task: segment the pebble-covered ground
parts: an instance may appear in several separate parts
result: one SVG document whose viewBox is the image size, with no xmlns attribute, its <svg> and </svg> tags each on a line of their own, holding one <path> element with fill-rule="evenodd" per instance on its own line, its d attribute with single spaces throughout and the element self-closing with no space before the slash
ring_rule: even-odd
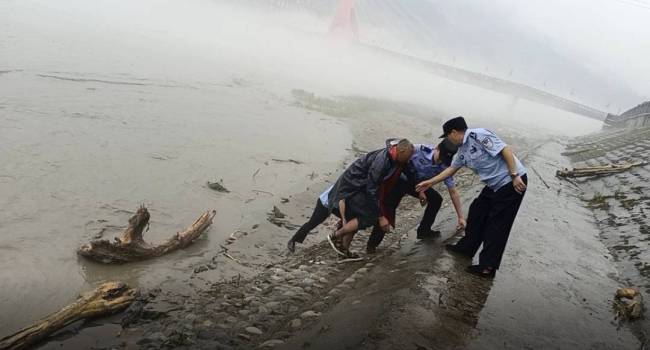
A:
<svg viewBox="0 0 650 350">
<path fill-rule="evenodd" d="M 308 326 L 337 301 L 382 260 L 400 248 L 399 228 L 396 233 L 387 235 L 382 249 L 372 255 L 365 255 L 364 251 L 367 234 L 363 233 L 353 241 L 353 249 L 361 253 L 362 261 L 340 261 L 326 241 L 304 248 L 277 264 L 267 266 L 265 270 L 252 278 L 237 278 L 213 284 L 208 290 L 194 295 L 181 295 L 162 292 L 158 290 L 145 292 L 140 299 L 126 313 L 122 321 L 125 328 L 120 337 L 126 340 L 119 344 L 121 348 L 135 347 L 148 349 L 169 348 L 185 348 L 198 349 L 272 347 L 281 344 L 295 332 Z M 415 222 L 417 215 L 407 214 L 400 226 L 407 227 Z M 407 200 L 405 206 L 410 207 L 417 205 L 414 200 Z M 332 218 L 325 225 L 328 230 L 335 223 Z"/>
</svg>

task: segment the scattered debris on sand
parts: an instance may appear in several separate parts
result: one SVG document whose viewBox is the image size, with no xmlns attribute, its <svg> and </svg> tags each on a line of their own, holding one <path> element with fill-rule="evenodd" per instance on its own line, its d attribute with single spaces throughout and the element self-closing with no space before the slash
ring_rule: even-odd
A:
<svg viewBox="0 0 650 350">
<path fill-rule="evenodd" d="M 281 219 L 286 217 L 286 215 L 280 211 L 280 210 L 277 206 L 273 206 L 272 214 L 274 218 L 276 218 Z"/>
<path fill-rule="evenodd" d="M 270 159 L 275 162 L 286 163 L 292 163 L 300 165 L 300 164 L 304 164 L 304 162 L 293 159 L 281 159 L 273 158 L 275 159 Z"/>
<path fill-rule="evenodd" d="M 218 192 L 227 193 L 231 192 L 224 186 L 223 185 L 223 181 L 222 179 L 218 182 L 207 182 L 207 186 L 211 189 L 216 191 Z"/>
<path fill-rule="evenodd" d="M 289 222 L 286 218 L 286 214 L 280 211 L 280 210 L 277 206 L 273 206 L 272 211 L 267 214 L 267 220 L 275 225 L 279 227 L 284 227 L 290 230 L 296 230 L 299 226 Z"/>
<path fill-rule="evenodd" d="M 226 240 L 226 244 L 231 244 L 235 242 L 239 237 L 243 235 L 247 235 L 248 233 L 244 231 L 239 230 L 235 230 Z"/>
<path fill-rule="evenodd" d="M 567 169 L 563 170 L 559 170 L 556 172 L 556 176 L 562 178 L 571 178 L 584 177 L 606 175 L 623 172 L 628 170 L 636 166 L 645 165 L 645 162 L 635 162 L 633 163 L 612 164 L 601 166 L 580 167 L 570 170 Z"/>
<path fill-rule="evenodd" d="M 644 307 L 642 294 L 637 290 L 633 288 L 619 288 L 616 292 L 614 303 L 614 309 L 616 310 L 618 319 L 627 320 L 632 320 L 640 318 L 643 314 Z"/>
<path fill-rule="evenodd" d="M 150 214 L 143 205 L 129 220 L 129 225 L 119 238 L 115 238 L 114 242 L 107 240 L 95 240 L 79 248 L 78 253 L 80 255 L 102 263 L 124 263 L 157 257 L 168 253 L 174 250 L 188 246 L 205 232 L 212 223 L 216 210 L 211 212 L 207 211 L 200 216 L 195 222 L 183 231 L 177 233 L 165 241 L 158 244 L 152 244 L 144 241 L 143 236 L 143 230 L 148 229 Z"/>
<path fill-rule="evenodd" d="M 103 283 L 94 290 L 81 295 L 75 302 L 54 313 L 19 331 L 0 340 L 0 350 L 13 350 L 29 348 L 58 330 L 76 321 L 89 318 L 94 318 L 111 314 L 122 310 L 128 307 L 135 298 L 137 294 L 137 290 L 129 288 L 125 283 L 115 281 Z"/>
</svg>

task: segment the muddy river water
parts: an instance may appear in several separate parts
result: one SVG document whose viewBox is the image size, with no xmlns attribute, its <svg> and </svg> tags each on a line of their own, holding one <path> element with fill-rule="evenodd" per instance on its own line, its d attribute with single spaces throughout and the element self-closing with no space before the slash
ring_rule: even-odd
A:
<svg viewBox="0 0 650 350">
<path fill-rule="evenodd" d="M 347 156 L 353 140 L 348 120 L 297 107 L 290 91 L 298 88 L 329 95 L 368 94 L 374 97 L 426 104 L 440 113 L 432 121 L 453 114 L 475 115 L 485 122 L 498 115 L 501 125 L 533 126 L 535 137 L 557 133 L 574 135 L 597 131 L 601 124 L 579 116 L 438 78 L 403 65 L 385 69 L 388 63 L 362 52 L 352 54 L 347 60 L 337 56 L 322 58 L 317 47 L 298 51 L 291 40 L 307 40 L 319 26 L 305 25 L 305 18 L 291 18 L 270 29 L 278 42 L 268 42 L 254 22 L 228 26 L 241 12 L 226 16 L 221 4 L 210 2 L 145 1 L 140 3 L 63 1 L 59 2 L 0 0 L 0 311 L 0 336 L 13 331 L 73 300 L 79 291 L 90 289 L 98 282 L 118 278 L 138 287 L 173 286 L 219 248 L 224 239 L 236 230 L 249 229 L 265 221 L 266 214 L 280 198 L 307 191 L 317 192 Z M 153 215 L 147 240 L 159 241 L 189 225 L 203 211 L 216 208 L 218 215 L 207 236 L 189 248 L 161 259 L 124 266 L 104 266 L 79 259 L 74 251 L 82 244 L 100 236 L 110 238 L 123 229 L 130 214 L 143 203 Z M 260 235 L 239 256 L 261 264 L 280 254 L 285 238 Z M 207 181 L 222 181 L 230 193 L 219 193 L 205 187 Z M 318 65 L 336 68 L 324 72 L 314 68 Z M 279 34 L 290 35 L 289 40 L 277 40 Z M 360 57 L 373 65 L 359 66 Z M 430 126 L 437 133 L 440 124 Z M 554 127 L 559 124 L 579 127 Z"/>
<path fill-rule="evenodd" d="M 245 222 L 259 221 L 271 205 L 272 194 L 301 191 L 310 174 L 335 168 L 349 144 L 349 133 L 341 123 L 324 116 L 307 116 L 263 87 L 215 65 L 191 62 L 194 52 L 180 58 L 151 52 L 146 48 L 129 48 L 108 43 L 104 37 L 70 39 L 70 30 L 89 37 L 90 22 L 70 23 L 77 15 L 72 7 L 48 11 L 46 3 L 24 4 L 0 2 L 0 47 L 0 152 L 3 165 L 0 171 L 0 310 L 0 329 L 14 328 L 60 307 L 97 281 L 119 278 L 136 285 L 156 284 L 183 273 L 193 257 L 219 247 L 211 237 L 227 236 Z M 74 249 L 102 232 L 108 239 L 123 228 L 131 213 L 142 203 L 149 207 L 152 217 L 148 240 L 161 240 L 190 224 L 205 210 L 218 209 L 218 216 L 208 238 L 187 250 L 188 259 L 175 259 L 110 268 L 78 260 Z M 227 196 L 205 188 L 206 181 L 221 181 L 232 192 Z M 304 161 L 306 165 L 271 161 L 276 158 Z M 319 142 L 311 141 L 318 134 Z M 191 79 L 203 75 L 203 80 Z"/>
</svg>

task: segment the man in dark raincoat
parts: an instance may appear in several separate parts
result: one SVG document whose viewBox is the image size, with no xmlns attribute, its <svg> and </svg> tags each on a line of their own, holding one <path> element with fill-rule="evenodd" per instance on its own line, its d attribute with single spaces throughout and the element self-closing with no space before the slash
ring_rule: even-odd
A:
<svg viewBox="0 0 650 350">
<path fill-rule="evenodd" d="M 327 192 L 326 199 L 323 195 L 317 203 L 317 208 L 322 207 L 328 208 L 326 213 L 322 208 L 312 215 L 318 217 L 302 226 L 288 243 L 289 250 L 293 251 L 296 242 L 302 242 L 309 231 L 325 220 L 331 212 L 342 213 L 342 225 L 328 237 L 331 245 L 340 255 L 349 256 L 349 246 L 354 233 L 359 230 L 377 224 L 382 230 L 389 231 L 391 224 L 388 219 L 383 215 L 381 210 L 387 195 L 395 184 L 413 151 L 413 146 L 407 139 L 388 139 L 385 147 L 368 153 L 356 159 L 344 172 L 333 186 Z"/>
</svg>

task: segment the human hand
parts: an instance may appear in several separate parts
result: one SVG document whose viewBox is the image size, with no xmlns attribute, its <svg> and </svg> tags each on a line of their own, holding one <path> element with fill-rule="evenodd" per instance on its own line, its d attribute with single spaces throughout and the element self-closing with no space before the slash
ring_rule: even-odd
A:
<svg viewBox="0 0 650 350">
<path fill-rule="evenodd" d="M 458 221 L 456 228 L 457 231 L 461 231 L 461 230 L 465 229 L 466 225 L 466 220 L 464 218 L 460 217 L 459 216 Z"/>
<path fill-rule="evenodd" d="M 525 183 L 523 181 L 520 176 L 516 176 L 512 181 L 515 191 L 519 193 L 519 194 L 523 194 L 525 191 L 527 187 Z"/>
<path fill-rule="evenodd" d="M 378 220 L 379 225 L 381 229 L 385 232 L 389 232 L 390 230 L 390 224 L 388 220 L 385 216 L 380 216 Z"/>
<path fill-rule="evenodd" d="M 416 188 L 415 188 L 417 192 L 423 192 L 430 188 L 433 184 L 433 183 L 430 178 L 429 180 L 427 180 L 423 181 L 416 185 Z"/>
<path fill-rule="evenodd" d="M 418 195 L 421 206 L 425 206 L 427 203 L 427 198 L 425 193 L 423 192 L 419 192 Z"/>
</svg>

